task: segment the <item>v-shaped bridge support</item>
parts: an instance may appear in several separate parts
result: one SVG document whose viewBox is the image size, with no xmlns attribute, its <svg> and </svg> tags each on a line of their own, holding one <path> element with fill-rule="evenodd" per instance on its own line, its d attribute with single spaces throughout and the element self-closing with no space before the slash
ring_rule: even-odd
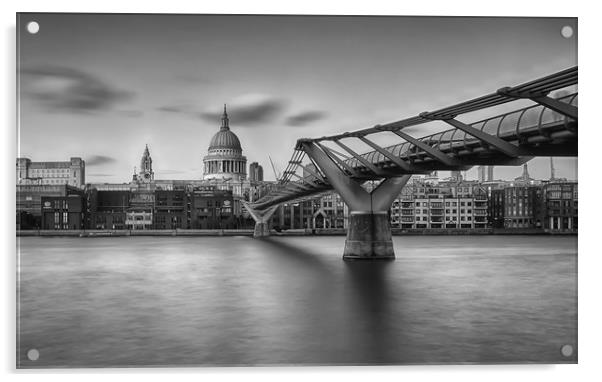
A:
<svg viewBox="0 0 602 382">
<path fill-rule="evenodd" d="M 348 229 L 343 258 L 347 260 L 378 259 L 395 259 L 392 240 L 389 210 L 391 205 L 409 179 L 411 175 L 405 175 L 383 180 L 380 185 L 370 192 L 363 188 L 361 184 L 347 175 L 343 171 L 319 146 L 312 142 L 303 142 L 303 149 L 320 168 L 327 178 L 329 182 L 340 195 L 349 207 L 350 211 Z"/>
<path fill-rule="evenodd" d="M 278 207 L 277 205 L 270 207 L 263 211 L 253 209 L 246 201 L 242 203 L 253 218 L 255 222 L 254 234 L 253 237 L 256 238 L 261 237 L 265 237 L 270 235 L 269 221 L 272 216 Z"/>
</svg>

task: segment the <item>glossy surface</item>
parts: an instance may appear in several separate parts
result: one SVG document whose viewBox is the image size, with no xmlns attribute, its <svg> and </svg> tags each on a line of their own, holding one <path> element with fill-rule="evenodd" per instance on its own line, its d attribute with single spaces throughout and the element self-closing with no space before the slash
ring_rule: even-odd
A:
<svg viewBox="0 0 602 382">
<path fill-rule="evenodd" d="M 393 238 L 397 260 L 392 262 L 342 262 L 344 236 L 330 237 L 272 237 L 263 241 L 244 237 L 20 238 L 20 311 L 17 359 L 20 367 L 74 367 L 315 364 L 362 364 L 575 362 L 578 349 L 576 341 L 577 237 L 517 236 L 409 236 Z M 575 350 L 569 358 L 562 355 L 560 348 L 569 343 Z M 26 357 L 29 350 L 38 349 L 40 358 L 33 362 Z"/>
</svg>

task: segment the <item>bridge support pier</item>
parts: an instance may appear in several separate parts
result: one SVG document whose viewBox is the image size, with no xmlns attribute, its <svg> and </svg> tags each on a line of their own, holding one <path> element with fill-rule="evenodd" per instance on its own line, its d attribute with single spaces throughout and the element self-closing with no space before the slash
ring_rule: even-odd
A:
<svg viewBox="0 0 602 382">
<path fill-rule="evenodd" d="M 270 236 L 270 232 L 269 221 L 272 216 L 276 210 L 278 206 L 273 206 L 264 211 L 255 210 L 251 208 L 249 204 L 243 201 L 244 206 L 253 218 L 255 222 L 254 232 L 253 237 L 257 238 Z"/>
<path fill-rule="evenodd" d="M 396 258 L 393 247 L 389 214 L 385 212 L 368 213 L 352 211 L 349 216 L 348 223 L 348 229 L 343 256 L 343 260 L 388 260 Z"/>
<path fill-rule="evenodd" d="M 330 183 L 343 199 L 350 209 L 348 224 L 348 229 L 343 256 L 343 260 L 391 260 L 395 258 L 390 225 L 389 210 L 391 205 L 411 176 L 407 175 L 385 179 L 375 188 L 369 192 L 359 183 L 344 173 L 329 156 L 314 143 L 306 141 L 303 145 L 305 151 L 320 168 Z"/>
<path fill-rule="evenodd" d="M 257 222 L 256 220 L 255 224 L 253 236 L 254 238 L 271 236 L 270 235 L 269 222 Z"/>
</svg>

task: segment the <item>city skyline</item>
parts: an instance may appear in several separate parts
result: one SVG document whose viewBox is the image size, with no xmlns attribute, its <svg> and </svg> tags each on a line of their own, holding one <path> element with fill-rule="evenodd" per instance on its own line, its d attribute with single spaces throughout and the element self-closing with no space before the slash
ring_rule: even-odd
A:
<svg viewBox="0 0 602 382">
<path fill-rule="evenodd" d="M 244 155 L 265 167 L 265 180 L 274 180 L 268 154 L 281 172 L 298 138 L 320 136 L 335 132 L 348 131 L 403 118 L 480 95 L 575 65 L 576 61 L 576 38 L 564 38 L 560 31 L 565 24 L 576 30 L 575 18 L 469 18 L 421 17 L 328 17 L 204 15 L 160 15 L 163 29 L 157 29 L 152 15 L 82 15 L 76 18 L 58 14 L 26 14 L 19 16 L 38 20 L 41 30 L 32 36 L 20 30 L 20 134 L 18 155 L 37 161 L 62 160 L 66 157 L 80 156 L 86 161 L 88 182 L 127 182 L 146 144 L 152 149 L 157 179 L 201 179 L 203 170 L 202 163 L 212 135 L 219 129 L 221 109 L 227 102 L 233 131 L 240 137 Z M 555 158 L 556 177 L 577 179 L 577 158 Z M 537 179 L 549 179 L 549 159 L 537 158 L 529 162 L 530 174 Z M 512 179 L 522 174 L 522 167 L 496 167 L 495 179 Z M 467 172 L 468 179 L 477 179 L 476 166 Z M 429 129 L 411 131 L 418 136 L 429 134 Z M 265 147 L 265 137 L 276 144 Z"/>
</svg>

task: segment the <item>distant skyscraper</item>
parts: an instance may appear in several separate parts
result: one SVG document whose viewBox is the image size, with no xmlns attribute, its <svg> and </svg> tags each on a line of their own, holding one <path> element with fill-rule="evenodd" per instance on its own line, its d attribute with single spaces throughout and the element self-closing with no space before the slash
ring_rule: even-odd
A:
<svg viewBox="0 0 602 382">
<path fill-rule="evenodd" d="M 555 170 L 553 161 L 553 157 L 550 157 L 550 180 L 554 180 L 555 178 Z"/>
<path fill-rule="evenodd" d="M 256 181 L 263 181 L 263 169 L 261 165 L 260 165 L 256 162 L 252 162 L 249 166 L 249 180 L 253 182 Z"/>
<path fill-rule="evenodd" d="M 477 168 L 478 174 L 478 178 L 479 182 L 492 181 L 493 181 L 493 167 L 495 166 L 480 166 Z"/>
<path fill-rule="evenodd" d="M 477 170 L 478 172 L 478 181 L 480 182 L 484 182 L 486 179 L 486 167 L 488 166 L 478 166 Z"/>
</svg>

